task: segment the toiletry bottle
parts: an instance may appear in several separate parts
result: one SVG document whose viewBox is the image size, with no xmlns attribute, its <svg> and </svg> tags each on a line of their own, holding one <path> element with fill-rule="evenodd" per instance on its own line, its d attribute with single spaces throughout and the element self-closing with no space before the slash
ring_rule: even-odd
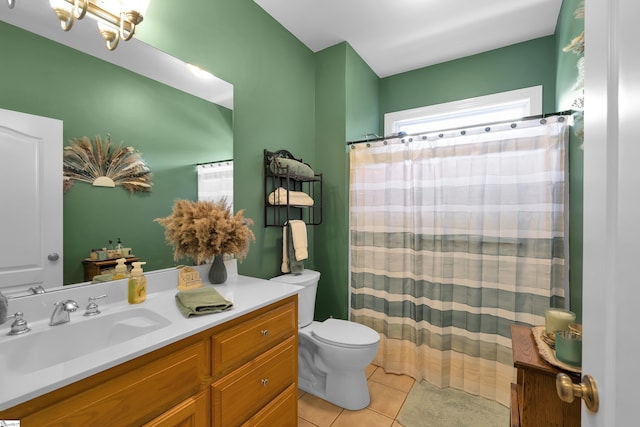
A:
<svg viewBox="0 0 640 427">
<path fill-rule="evenodd" d="M 117 243 L 116 248 L 116 252 L 117 252 L 119 256 L 123 256 L 122 249 L 123 249 L 121 240 L 119 237 Z"/>
<path fill-rule="evenodd" d="M 128 277 L 129 275 L 127 271 L 127 267 L 125 263 L 126 259 L 124 258 L 119 258 L 116 262 L 117 262 L 117 264 L 115 268 L 115 272 L 112 278 L 114 280 L 122 279 Z"/>
<path fill-rule="evenodd" d="M 132 262 L 133 268 L 131 271 L 131 276 L 128 282 L 128 302 L 131 304 L 137 304 L 143 302 L 146 298 L 146 278 L 143 274 L 142 265 L 146 264 L 146 262 Z"/>
</svg>

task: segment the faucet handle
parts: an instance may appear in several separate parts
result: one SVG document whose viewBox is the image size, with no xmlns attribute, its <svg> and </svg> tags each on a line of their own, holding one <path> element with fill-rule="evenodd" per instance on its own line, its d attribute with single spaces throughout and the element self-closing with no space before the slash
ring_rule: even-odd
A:
<svg viewBox="0 0 640 427">
<path fill-rule="evenodd" d="M 93 316 L 99 314 L 100 314 L 100 312 L 98 308 L 98 305 L 94 302 L 95 300 L 104 298 L 108 296 L 107 294 L 103 294 L 103 295 L 93 297 L 89 297 L 89 303 L 86 308 L 86 310 L 84 314 L 84 316 Z"/>
<path fill-rule="evenodd" d="M 13 318 L 16 320 L 12 323 L 10 331 L 7 335 L 19 335 L 30 331 L 30 328 L 28 326 L 27 321 L 23 319 L 23 312 L 17 312 L 13 315 L 7 316 L 7 318 Z"/>
</svg>

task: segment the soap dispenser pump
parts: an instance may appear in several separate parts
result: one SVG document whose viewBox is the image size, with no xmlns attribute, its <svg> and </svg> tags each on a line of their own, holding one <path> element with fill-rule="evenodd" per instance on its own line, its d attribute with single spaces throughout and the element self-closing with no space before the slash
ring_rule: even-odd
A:
<svg viewBox="0 0 640 427">
<path fill-rule="evenodd" d="M 146 262 L 133 262 L 132 265 L 131 276 L 128 282 L 128 302 L 131 304 L 135 304 L 142 303 L 146 298 L 146 278 L 143 274 L 142 265 L 146 264 Z"/>
<path fill-rule="evenodd" d="M 125 265 L 126 259 L 124 258 L 120 258 L 116 261 L 117 263 L 115 268 L 115 272 L 112 278 L 114 280 L 122 279 L 128 277 L 127 268 L 126 263 Z"/>
</svg>

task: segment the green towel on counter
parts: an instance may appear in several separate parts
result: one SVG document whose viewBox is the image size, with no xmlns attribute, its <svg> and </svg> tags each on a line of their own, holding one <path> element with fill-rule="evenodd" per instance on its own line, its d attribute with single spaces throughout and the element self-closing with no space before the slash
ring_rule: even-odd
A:
<svg viewBox="0 0 640 427">
<path fill-rule="evenodd" d="M 98 275 L 94 276 L 91 282 L 92 284 L 105 282 L 112 281 L 113 279 L 114 274 L 100 274 L 102 275 Z"/>
<path fill-rule="evenodd" d="M 184 316 L 188 318 L 194 316 L 221 312 L 232 308 L 233 303 L 227 300 L 212 287 L 202 287 L 178 292 L 175 296 L 176 304 L 178 308 Z"/>
</svg>

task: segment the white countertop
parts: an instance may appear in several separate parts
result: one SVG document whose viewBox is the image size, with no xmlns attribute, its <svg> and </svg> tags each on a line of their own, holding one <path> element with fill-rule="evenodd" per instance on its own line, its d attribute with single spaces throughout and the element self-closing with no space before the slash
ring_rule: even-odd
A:
<svg viewBox="0 0 640 427">
<path fill-rule="evenodd" d="M 144 303 L 133 306 L 126 302 L 127 280 L 121 280 L 60 290 L 44 294 L 9 300 L 9 315 L 21 310 L 32 331 L 20 336 L 6 336 L 12 319 L 0 326 L 0 410 L 6 409 L 87 377 L 228 321 L 297 293 L 301 287 L 293 285 L 242 276 L 235 274 L 235 265 L 230 266 L 227 282 L 221 285 L 209 285 L 206 278 L 209 265 L 197 267 L 206 286 L 212 286 L 227 299 L 233 302 L 233 308 L 224 312 L 188 318 L 184 317 L 177 308 L 174 297 L 177 291 L 177 270 L 169 269 L 147 274 L 147 298 Z M 90 352 L 86 355 L 27 374 L 13 370 L 3 360 L 3 355 L 19 346 L 25 346 L 24 351 L 29 352 L 28 337 L 35 332 L 64 327 L 69 324 L 54 326 L 47 325 L 55 302 L 70 298 L 78 302 L 79 309 L 71 314 L 71 322 L 92 321 L 83 315 L 89 296 L 96 296 L 108 293 L 108 297 L 97 301 L 102 316 L 132 307 L 141 307 L 159 314 L 170 321 L 169 325 L 140 337 L 103 349 Z M 58 344 L 79 347 L 83 345 L 83 336 L 77 336 L 70 342 Z M 104 331 L 94 331 L 98 334 Z"/>
</svg>

